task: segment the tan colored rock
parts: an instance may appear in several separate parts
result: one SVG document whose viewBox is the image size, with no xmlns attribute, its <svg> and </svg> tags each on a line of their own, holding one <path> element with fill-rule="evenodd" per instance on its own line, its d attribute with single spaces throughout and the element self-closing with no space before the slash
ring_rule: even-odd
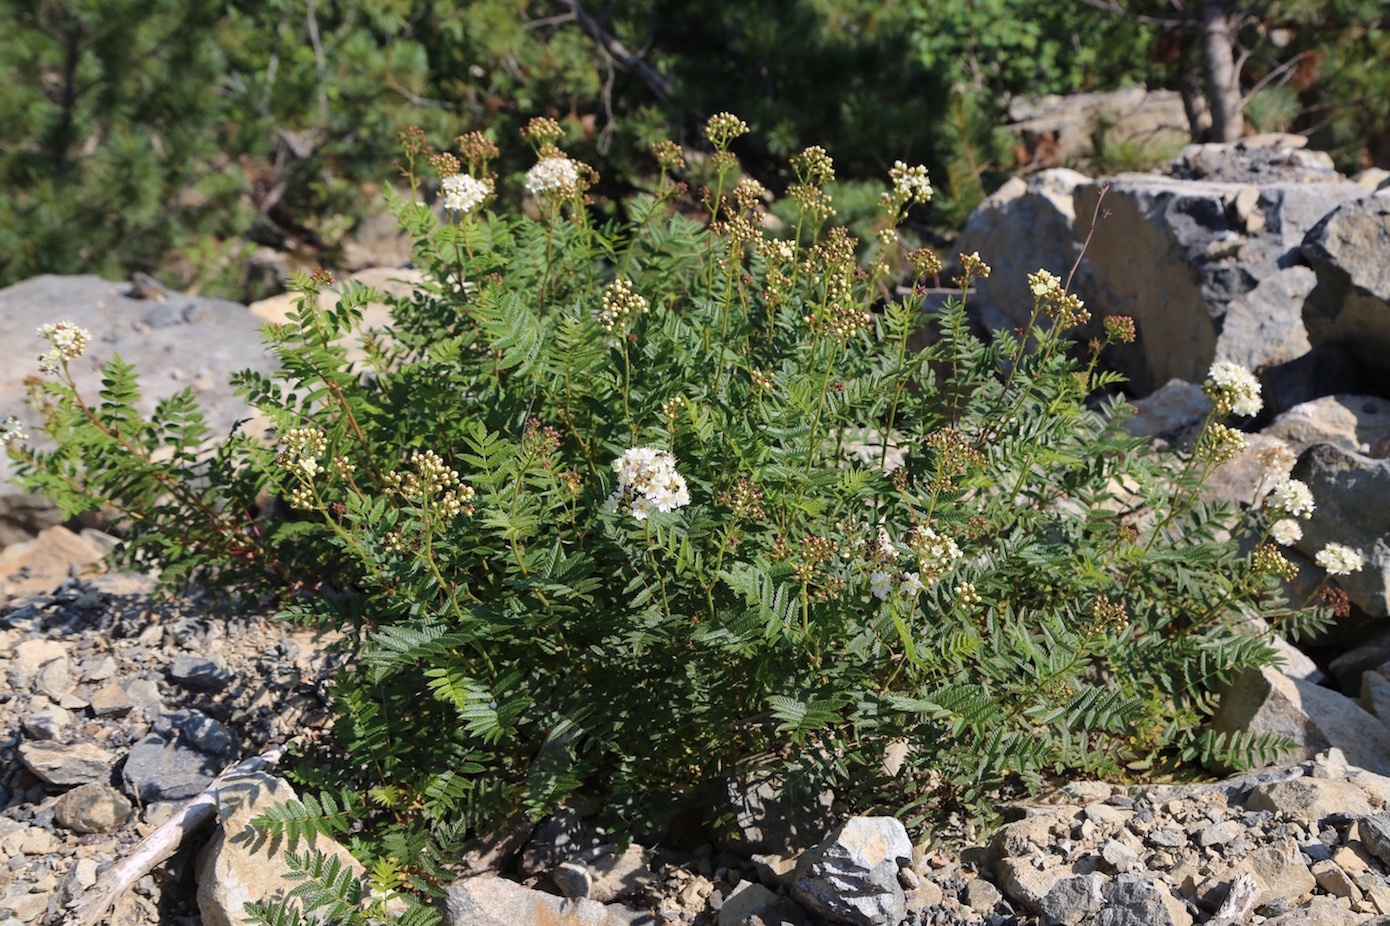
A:
<svg viewBox="0 0 1390 926">
<path fill-rule="evenodd" d="M 1315 896 L 1306 903 L 1281 916 L 1266 920 L 1266 926 L 1364 926 L 1368 922 L 1366 917 L 1355 913 L 1332 897 L 1322 896 Z"/>
<path fill-rule="evenodd" d="M 646 891 L 657 881 L 656 876 L 650 868 L 647 850 L 633 842 L 623 853 L 609 852 L 587 863 L 592 880 L 591 888 L 588 897 L 600 903 L 607 903 Z"/>
<path fill-rule="evenodd" d="M 1036 868 L 1028 858 L 1007 858 L 996 865 L 996 883 L 1009 898 L 1034 913 L 1040 913 L 1044 899 L 1060 880 L 1071 875 L 1070 869 L 1064 865 L 1055 865 L 1042 869 Z"/>
<path fill-rule="evenodd" d="M 216 796 L 220 827 L 200 858 L 198 870 L 198 906 L 205 926 L 239 926 L 244 920 L 244 905 L 249 902 L 267 902 L 287 896 L 294 883 L 284 877 L 290 871 L 282 855 L 286 847 L 260 835 L 250 825 L 250 820 L 280 802 L 297 799 L 295 792 L 284 780 L 269 774 L 257 772 L 228 778 L 218 788 Z M 338 842 L 319 836 L 312 845 L 313 849 L 334 857 L 361 878 L 366 870 Z M 296 850 L 302 852 L 307 848 L 301 844 Z M 321 922 L 310 913 L 310 921 Z"/>
<path fill-rule="evenodd" d="M 424 276 L 418 269 L 374 267 L 356 272 L 345 281 L 359 283 L 390 295 L 408 297 L 424 283 Z M 383 303 L 373 302 L 365 306 L 357 331 L 346 339 L 349 361 L 361 363 L 367 356 L 362 346 L 361 333 L 371 329 L 382 329 L 392 324 L 390 307 Z M 287 322 L 289 314 L 297 310 L 298 295 L 291 293 L 284 293 L 251 304 L 248 308 L 253 315 L 270 324 L 283 324 Z M 342 287 L 341 283 L 321 293 L 319 305 L 325 309 L 330 309 L 337 305 Z"/>
<path fill-rule="evenodd" d="M 482 875 L 456 881 L 448 889 L 445 900 L 446 911 L 444 921 L 447 926 L 558 926 L 617 926 L 605 906 L 586 898 L 574 901 L 528 888 L 495 875 Z"/>
<path fill-rule="evenodd" d="M 1359 172 L 1351 178 L 1354 182 L 1373 193 L 1390 184 L 1390 171 L 1377 167 L 1370 167 Z"/>
<path fill-rule="evenodd" d="M 1330 815 L 1340 813 L 1359 815 L 1371 814 L 1372 808 L 1359 788 L 1349 782 L 1331 779 L 1318 779 L 1305 777 L 1286 781 L 1261 784 L 1253 789 L 1246 806 L 1253 811 L 1269 810 L 1309 824 L 1317 824 Z"/>
<path fill-rule="evenodd" d="M 1344 897 L 1357 901 L 1361 900 L 1362 894 L 1345 872 L 1329 859 L 1324 859 L 1313 864 L 1311 871 L 1319 886 L 1327 893 L 1337 897 Z"/>
<path fill-rule="evenodd" d="M 61 787 L 72 786 L 105 779 L 116 761 L 115 755 L 91 743 L 65 745 L 46 742 L 24 742 L 19 746 L 19 756 L 25 767 L 44 782 Z"/>
<path fill-rule="evenodd" d="M 1352 877 L 1374 871 L 1376 867 L 1373 857 L 1360 840 L 1351 840 L 1334 850 L 1331 860 Z"/>
<path fill-rule="evenodd" d="M 55 819 L 59 825 L 78 833 L 89 834 L 114 832 L 129 818 L 133 806 L 127 798 L 104 781 L 94 781 L 77 787 L 61 796 L 54 807 Z"/>
<path fill-rule="evenodd" d="M 1323 397 L 1300 404 L 1278 416 L 1262 433 L 1285 441 L 1296 455 L 1314 444 L 1329 443 L 1349 452 L 1370 455 L 1373 448 L 1390 435 L 1390 401 L 1379 397 L 1342 394 Z"/>
<path fill-rule="evenodd" d="M 0 601 L 9 596 L 49 591 L 68 579 L 75 570 L 83 570 L 101 560 L 105 552 L 94 544 L 62 526 L 54 526 L 45 529 L 33 540 L 11 545 L 0 552 Z"/>
<path fill-rule="evenodd" d="M 1281 898 L 1294 905 L 1316 888 L 1317 883 L 1308 866 L 1303 863 L 1297 845 L 1291 840 L 1282 844 L 1263 847 L 1251 853 L 1237 864 L 1237 870 L 1247 872 L 1256 878 L 1262 888 L 1258 905 L 1263 906 Z"/>
<path fill-rule="evenodd" d="M 1286 736 L 1299 745 L 1280 759 L 1283 763 L 1310 759 L 1330 746 L 1340 747 L 1349 763 L 1379 774 L 1390 772 L 1390 731 L 1352 699 L 1302 679 L 1291 679 L 1272 667 L 1258 671 L 1250 670 L 1242 674 L 1223 694 L 1213 718 L 1213 729 L 1219 733 L 1235 733 L 1249 730 Z"/>
<path fill-rule="evenodd" d="M 1192 434 L 1205 418 L 1210 409 L 1210 402 L 1203 393 L 1200 385 L 1173 378 L 1151 394 L 1132 403 L 1135 414 L 1125 422 L 1126 429 L 1134 436 L 1160 437 L 1170 442 L 1180 440 Z"/>
<path fill-rule="evenodd" d="M 11 686 L 18 691 L 27 691 L 33 686 L 43 668 L 53 662 L 61 660 L 65 665 L 68 660 L 66 648 L 59 641 L 43 639 L 30 639 L 19 643 L 13 650 L 6 673 Z"/>
<path fill-rule="evenodd" d="M 1026 276 L 1043 268 L 1065 280 L 1081 247 L 1075 233 L 1074 190 L 1091 181 L 1085 175 L 1066 168 L 1043 170 L 1027 180 L 1012 178 L 977 207 L 968 220 L 954 249 L 962 253 L 977 251 L 993 270 L 988 278 L 976 281 L 967 305 L 987 330 L 1010 329 L 1028 323 L 1033 303 Z"/>
<path fill-rule="evenodd" d="M 123 686 L 115 681 L 108 682 L 92 694 L 88 702 L 95 717 L 115 717 L 124 716 L 134 707 L 134 703 Z"/>
<path fill-rule="evenodd" d="M 1214 469 L 1203 484 L 1200 495 L 1204 501 L 1226 501 L 1245 507 L 1261 501 L 1274 487 L 1276 480 L 1269 478 L 1259 460 L 1261 452 L 1280 446 L 1287 446 L 1286 442 L 1262 433 L 1245 434 L 1246 449 L 1237 453 L 1234 457 Z"/>
</svg>

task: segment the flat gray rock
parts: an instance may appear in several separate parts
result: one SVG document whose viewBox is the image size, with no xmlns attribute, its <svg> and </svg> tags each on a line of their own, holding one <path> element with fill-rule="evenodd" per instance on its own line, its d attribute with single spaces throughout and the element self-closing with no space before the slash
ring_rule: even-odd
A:
<svg viewBox="0 0 1390 926">
<path fill-rule="evenodd" d="M 1358 201 L 1343 203 L 1326 215 L 1308 232 L 1301 251 L 1316 273 L 1317 284 L 1304 305 L 1303 318 L 1312 343 L 1340 342 L 1348 345 L 1364 360 L 1385 373 L 1390 373 L 1386 358 L 1390 351 L 1390 237 L 1385 233 L 1390 224 L 1390 198 L 1371 196 Z"/>
<path fill-rule="evenodd" d="M 821 843 L 802 857 L 792 888 L 792 897 L 811 912 L 834 922 L 860 926 L 897 926 L 907 916 L 905 896 L 898 877 L 899 868 L 912 861 L 912 844 L 901 822 L 891 817 L 853 817 L 837 828 Z"/>
<path fill-rule="evenodd" d="M 125 791 L 143 803 L 191 798 L 199 793 L 232 762 L 240 756 L 233 735 L 219 722 L 197 711 L 186 710 L 162 714 L 153 726 L 151 733 L 133 745 L 123 771 Z"/>
<path fill-rule="evenodd" d="M 0 419 L 12 414 L 29 424 L 29 433 L 36 436 L 36 419 L 26 405 L 24 379 L 38 373 L 37 358 L 48 346 L 35 332 L 39 324 L 68 320 L 93 332 L 85 355 L 71 364 L 78 387 L 91 396 L 100 389 L 99 367 L 116 355 L 135 366 L 141 376 L 142 394 L 139 410 L 148 415 L 158 401 L 190 386 L 201 403 L 213 437 L 225 436 L 234 421 L 249 416 L 249 408 L 231 393 L 230 374 L 246 368 L 269 374 L 274 366 L 258 332 L 262 321 L 236 302 L 170 293 L 163 300 L 131 298 L 132 283 L 110 281 L 94 275 L 65 276 L 41 275 L 0 290 L 0 341 L 10 350 L 10 361 L 0 367 Z M 0 482 L 7 482 L 13 473 L 8 458 L 0 458 Z M 34 515 L 42 521 L 48 517 L 40 512 Z"/>
<path fill-rule="evenodd" d="M 67 745 L 45 742 L 25 742 L 19 746 L 19 756 L 25 767 L 44 782 L 61 787 L 78 785 L 105 779 L 109 775 L 117 757 L 104 749 L 89 743 Z"/>
<path fill-rule="evenodd" d="M 170 662 L 167 673 L 170 680 L 188 690 L 204 692 L 215 692 L 224 690 L 231 682 L 231 676 L 226 667 L 213 659 L 192 654 L 178 654 Z"/>
</svg>

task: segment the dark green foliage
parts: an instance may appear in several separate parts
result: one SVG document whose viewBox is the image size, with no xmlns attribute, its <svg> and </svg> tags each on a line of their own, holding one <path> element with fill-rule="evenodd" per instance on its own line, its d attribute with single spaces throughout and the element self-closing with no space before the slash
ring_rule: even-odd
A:
<svg viewBox="0 0 1390 926">
<path fill-rule="evenodd" d="M 582 4 L 596 29 L 643 58 L 644 71 L 622 66 L 582 24 L 540 0 L 339 2 L 122 0 L 94 5 L 65 0 L 1 0 L 0 119 L 7 128 L 0 155 L 0 286 L 41 272 L 156 273 L 172 284 L 251 299 L 280 284 L 248 270 L 245 259 L 259 244 L 291 252 L 300 261 L 338 267 L 344 237 L 382 186 L 399 180 L 392 166 L 398 131 L 418 123 L 441 149 L 462 129 L 485 129 L 501 148 L 499 183 L 503 202 L 517 203 L 528 153 L 517 132 L 529 114 L 544 112 L 562 119 L 569 148 L 602 165 L 595 206 L 620 219 L 626 196 L 653 183 L 645 148 L 663 136 L 698 143 L 698 124 L 736 100 L 758 135 L 739 143 L 746 168 L 775 191 L 786 185 L 785 157 L 813 143 L 834 148 L 848 189 L 865 184 L 899 156 L 928 164 L 946 196 L 918 220 L 936 227 L 958 227 L 975 203 L 1002 180 L 1013 162 L 1000 130 L 1009 98 L 1136 85 L 1173 88 L 1198 67 L 1193 29 L 1133 22 L 1074 0 L 907 0 L 755 0 Z M 1243 4 L 1238 40 L 1249 53 L 1243 82 L 1256 128 L 1309 131 L 1347 166 L 1390 162 L 1385 59 L 1390 46 L 1383 4 L 1370 0 Z M 1104 145 L 1097 155 L 1115 168 L 1144 162 L 1146 152 Z M 713 175 L 708 162 L 693 162 L 683 176 L 696 189 Z M 1135 12 L 1172 17 L 1171 3 L 1133 0 Z M 841 194 L 842 219 L 852 224 L 865 214 Z"/>
<path fill-rule="evenodd" d="M 960 299 L 931 314 L 918 296 L 888 297 L 884 283 L 900 261 L 930 276 L 930 260 L 900 253 L 896 207 L 882 220 L 881 263 L 859 266 L 854 241 L 834 227 L 799 248 L 761 233 L 761 199 L 740 193 L 717 203 L 713 231 L 689 220 L 668 183 L 629 204 L 641 223 L 597 227 L 575 188 L 541 197 L 541 219 L 490 211 L 439 228 L 424 205 L 397 205 L 430 278 L 355 367 L 344 353 L 374 292 L 352 286 L 331 311 L 316 306 L 322 279 L 300 278 L 301 310 L 270 336 L 280 372 L 239 378 L 240 390 L 274 423 L 276 446 L 240 437 L 209 456 L 190 403 L 179 398 L 146 423 L 132 412 L 133 372 L 112 359 L 101 406 L 86 408 L 63 372 L 42 387 L 53 454 L 13 449 L 28 486 L 55 494 L 69 511 L 110 503 L 128 514 L 126 556 L 164 565 L 166 581 L 198 578 L 283 597 L 285 618 L 343 629 L 346 665 L 335 681 L 333 747 L 299 773 L 307 797 L 261 818 L 265 838 L 282 841 L 303 881 L 294 896 L 340 917 L 362 899 L 354 880 L 302 842 L 315 836 L 345 837 L 385 896 L 437 883 L 456 844 L 522 816 L 535 820 L 578 795 L 596 798 L 619 829 L 653 826 L 715 778 L 775 762 L 790 787 L 834 787 L 850 807 L 906 813 L 915 824 L 957 807 L 985 815 L 997 789 L 1068 773 L 1115 777 L 1193 773 L 1195 761 L 1239 764 L 1270 756 L 1284 744 L 1270 737 L 1214 737 L 1206 727 L 1221 684 L 1276 657 L 1255 616 L 1301 629 L 1326 618 L 1289 607 L 1266 559 L 1244 554 L 1223 532 L 1264 531 L 1265 513 L 1194 503 L 1209 462 L 1151 453 L 1121 427 L 1129 406 L 1102 396 L 1117 380 L 1064 338 L 1081 309 L 1042 285 L 1029 331 L 975 338 Z M 641 519 L 614 463 L 641 446 L 667 451 L 689 494 Z M 264 490 L 284 501 L 287 516 L 256 512 L 253 497 Z M 901 771 L 881 770 L 886 748 L 909 745 Z M 714 186 L 727 191 L 738 165 L 725 155 Z M 915 353 L 908 344 L 923 327 L 932 346 Z"/>
</svg>

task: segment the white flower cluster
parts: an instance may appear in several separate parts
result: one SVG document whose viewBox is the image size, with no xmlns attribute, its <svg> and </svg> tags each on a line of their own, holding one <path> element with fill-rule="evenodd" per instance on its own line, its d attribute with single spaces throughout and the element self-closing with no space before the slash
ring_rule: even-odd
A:
<svg viewBox="0 0 1390 926">
<path fill-rule="evenodd" d="M 899 160 L 895 162 L 890 172 L 890 178 L 893 182 L 895 197 L 904 202 L 924 204 L 930 201 L 934 192 L 929 181 L 926 167 L 922 165 L 910 166 Z"/>
<path fill-rule="evenodd" d="M 796 254 L 795 245 L 791 241 L 784 239 L 766 239 L 759 248 L 765 260 L 771 258 L 786 264 L 790 264 L 795 260 Z"/>
<path fill-rule="evenodd" d="M 447 521 L 465 512 L 472 514 L 471 504 L 476 494 L 472 487 L 462 483 L 459 473 L 452 469 L 435 451 L 412 451 L 409 458 L 410 470 L 389 472 L 384 479 L 386 494 L 398 496 L 409 504 L 430 508 Z"/>
<path fill-rule="evenodd" d="M 16 441 L 27 440 L 29 436 L 24 430 L 22 422 L 16 416 L 9 416 L 0 423 L 0 448 L 6 447 Z"/>
<path fill-rule="evenodd" d="M 599 317 L 600 325 L 609 333 L 625 330 L 630 320 L 647 312 L 650 305 L 645 298 L 633 291 L 631 282 L 624 278 L 619 278 L 605 289 L 602 299 L 602 305 Z"/>
<path fill-rule="evenodd" d="M 1302 529 L 1298 522 L 1290 518 L 1285 518 L 1277 521 L 1271 527 L 1270 533 L 1276 542 L 1284 546 L 1290 546 L 1299 541 L 1303 535 Z"/>
<path fill-rule="evenodd" d="M 610 514 L 629 509 L 635 519 L 644 520 L 654 512 L 669 512 L 689 504 L 691 500 L 685 479 L 675 470 L 675 457 L 668 451 L 647 447 L 636 447 L 626 451 L 611 465 L 618 476 L 618 486 L 605 502 L 604 510 Z"/>
<path fill-rule="evenodd" d="M 960 549 L 951 537 L 937 534 L 931 527 L 918 527 L 912 533 L 909 542 L 918 555 L 921 572 L 927 577 L 927 581 L 933 581 L 951 569 L 962 556 Z"/>
<path fill-rule="evenodd" d="M 951 537 L 939 534 L 929 527 L 917 527 L 908 535 L 907 542 L 917 556 L 918 571 L 903 571 L 897 580 L 899 592 L 907 598 L 914 597 L 951 570 L 963 554 Z M 869 574 L 869 591 L 880 600 L 886 600 L 893 591 L 894 575 L 886 571 L 878 570 Z M 888 530 L 881 528 L 873 549 L 874 556 L 878 561 L 896 562 L 899 556 Z"/>
<path fill-rule="evenodd" d="M 543 158 L 526 173 L 525 187 L 532 195 L 539 196 L 554 192 L 571 195 L 577 188 L 579 183 L 579 175 L 574 163 L 571 159 L 561 156 Z"/>
<path fill-rule="evenodd" d="M 1264 506 L 1274 511 L 1281 512 L 1291 518 L 1297 517 L 1310 518 L 1315 508 L 1312 493 L 1306 484 L 1300 480 L 1284 477 L 1274 488 L 1265 499 Z"/>
<path fill-rule="evenodd" d="M 283 438 L 284 447 L 277 460 L 278 465 L 305 481 L 310 481 L 323 470 L 319 458 L 326 452 L 327 446 L 326 435 L 322 430 L 315 428 L 295 428 L 287 431 Z"/>
<path fill-rule="evenodd" d="M 456 173 L 444 178 L 442 182 L 443 202 L 446 209 L 467 215 L 477 209 L 492 192 L 491 184 L 485 180 L 480 180 L 466 173 Z"/>
<path fill-rule="evenodd" d="M 1085 308 L 1084 301 L 1077 296 L 1066 291 L 1064 281 L 1059 277 L 1044 268 L 1027 275 L 1027 281 L 1037 309 L 1049 318 L 1057 320 L 1064 330 L 1086 323 L 1090 318 L 1090 313 Z M 962 254 L 962 261 L 966 261 L 966 256 Z"/>
<path fill-rule="evenodd" d="M 1262 407 L 1261 384 L 1248 369 L 1229 361 L 1217 361 L 1212 366 L 1202 389 L 1211 401 L 1217 413 L 1223 415 L 1232 413 L 1244 416 L 1258 415 Z"/>
<path fill-rule="evenodd" d="M 1027 274 L 1027 279 L 1031 293 L 1036 298 L 1040 298 L 1056 292 L 1062 292 L 1062 283 L 1061 279 L 1044 268 L 1032 273 Z"/>
<path fill-rule="evenodd" d="M 64 362 L 82 356 L 91 337 L 91 333 L 69 321 L 63 321 L 56 323 L 48 323 L 40 326 L 37 330 L 38 335 L 50 342 L 51 348 L 48 353 L 38 358 L 41 372 L 51 374 L 59 372 Z"/>
<path fill-rule="evenodd" d="M 1329 543 L 1314 556 L 1315 562 L 1325 570 L 1330 575 L 1340 576 L 1360 571 L 1364 564 L 1364 558 L 1359 552 L 1347 546 L 1336 543 Z"/>
</svg>

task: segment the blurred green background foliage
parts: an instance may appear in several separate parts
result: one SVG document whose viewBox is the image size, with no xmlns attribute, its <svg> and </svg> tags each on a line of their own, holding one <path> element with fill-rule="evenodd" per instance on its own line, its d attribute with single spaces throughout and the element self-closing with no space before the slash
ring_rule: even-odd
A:
<svg viewBox="0 0 1390 926">
<path fill-rule="evenodd" d="M 153 273 L 172 285 L 241 298 L 265 295 L 247 272 L 247 254 L 264 246 L 332 266 L 346 235 L 394 175 L 398 131 L 417 123 L 440 148 L 464 130 L 483 129 L 502 147 L 502 201 L 515 200 L 530 156 L 516 131 L 532 115 L 552 115 L 566 126 L 565 148 L 599 168 L 598 207 L 617 215 L 627 194 L 652 182 L 648 144 L 663 137 L 697 145 L 697 127 L 713 111 L 734 110 L 754 127 L 742 162 L 770 188 L 784 186 L 785 157 L 810 144 L 826 146 L 844 182 L 878 181 L 896 158 L 928 164 L 938 193 L 929 222 L 947 234 L 1016 166 L 1005 112 L 1014 97 L 1122 87 L 1178 88 L 1201 69 L 1196 31 L 1161 0 L 757 0 L 731 4 L 707 0 L 475 0 L 463 4 L 435 0 L 0 0 L 0 244 L 0 286 L 44 272 Z M 1249 128 L 1306 131 L 1348 171 L 1390 158 L 1390 12 L 1376 0 L 1262 0 L 1240 4 L 1234 35 Z"/>
</svg>

